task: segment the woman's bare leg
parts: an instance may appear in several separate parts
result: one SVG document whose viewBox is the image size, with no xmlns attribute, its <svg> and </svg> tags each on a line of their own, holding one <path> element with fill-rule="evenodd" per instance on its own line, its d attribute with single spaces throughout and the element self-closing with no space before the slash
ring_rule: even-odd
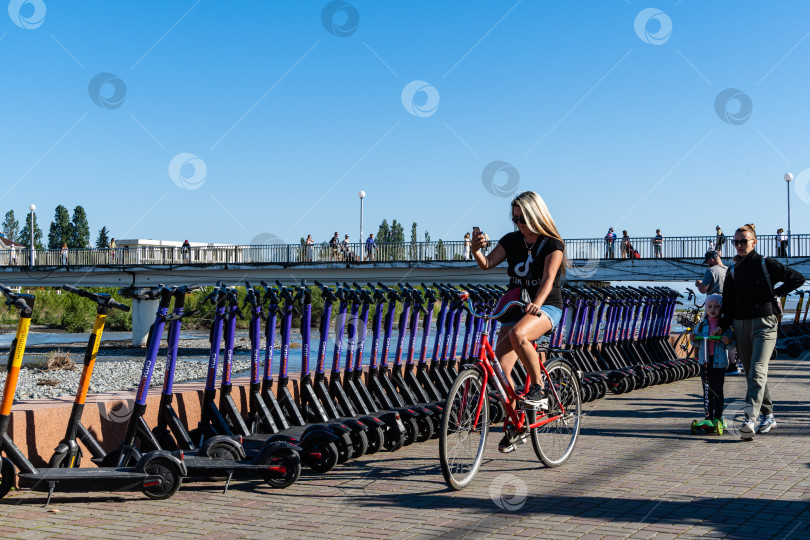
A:
<svg viewBox="0 0 810 540">
<path fill-rule="evenodd" d="M 551 322 L 548 316 L 544 313 L 539 316 L 530 315 L 526 315 L 516 324 L 512 328 L 509 334 L 511 346 L 526 369 L 530 377 L 533 384 L 542 385 L 542 374 L 539 355 L 534 346 L 533 341 L 538 339 L 551 329 Z"/>
</svg>

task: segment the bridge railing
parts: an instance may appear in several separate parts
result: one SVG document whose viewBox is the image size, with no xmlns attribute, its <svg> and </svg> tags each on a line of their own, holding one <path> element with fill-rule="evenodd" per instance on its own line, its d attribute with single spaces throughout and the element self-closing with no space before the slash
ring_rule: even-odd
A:
<svg viewBox="0 0 810 540">
<path fill-rule="evenodd" d="M 182 248 L 178 247 L 143 246 L 106 249 L 35 250 L 32 265 L 30 249 L 0 250 L 0 266 L 32 266 L 47 267 L 70 266 L 123 266 L 235 264 L 278 264 L 408 262 L 446 262 L 470 260 L 469 247 L 462 241 L 439 241 L 433 242 L 375 243 L 373 250 L 367 250 L 365 244 L 352 243 L 345 246 L 325 243 L 315 245 L 287 244 L 245 245 Z M 617 238 L 611 247 L 604 238 L 566 239 L 566 248 L 569 259 L 597 259 L 631 257 L 622 247 L 622 238 Z M 715 236 L 667 237 L 662 240 L 659 257 L 674 259 L 702 259 L 707 249 L 715 249 L 717 241 Z M 659 255 L 652 237 L 631 237 L 628 242 L 641 258 L 653 258 Z M 792 235 L 789 249 L 791 257 L 810 257 L 810 235 Z M 757 252 L 772 257 L 782 256 L 776 235 L 762 235 L 758 237 Z M 727 237 L 720 249 L 723 258 L 731 258 L 735 253 L 732 237 Z M 485 253 L 494 248 L 497 242 L 492 242 Z"/>
</svg>

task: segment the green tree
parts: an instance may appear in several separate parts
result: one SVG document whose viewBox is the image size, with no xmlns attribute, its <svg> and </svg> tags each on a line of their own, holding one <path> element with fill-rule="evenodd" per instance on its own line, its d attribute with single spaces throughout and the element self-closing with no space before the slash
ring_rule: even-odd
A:
<svg viewBox="0 0 810 540">
<path fill-rule="evenodd" d="M 19 242 L 29 248 L 31 247 L 31 242 L 30 238 L 31 234 L 31 214 L 30 212 L 26 214 L 25 223 L 21 232 Z M 34 248 L 40 250 L 45 248 L 42 243 L 43 233 L 40 227 L 39 227 L 36 214 L 34 214 L 34 220 L 33 224 L 34 228 Z"/>
<path fill-rule="evenodd" d="M 388 222 L 384 218 L 378 229 L 377 237 L 377 241 L 381 243 L 385 243 L 391 241 L 389 240 L 390 232 L 390 228 Z"/>
<path fill-rule="evenodd" d="M 442 240 L 438 239 L 436 247 L 436 256 L 438 261 L 443 261 L 447 259 L 446 248 Z"/>
<path fill-rule="evenodd" d="M 424 233 L 424 242 L 428 243 L 431 242 L 431 238 L 428 231 L 426 230 Z"/>
<path fill-rule="evenodd" d="M 75 206 L 70 228 L 70 240 L 67 246 L 73 249 L 84 249 L 90 247 L 90 231 L 87 219 L 86 213 L 82 206 Z"/>
<path fill-rule="evenodd" d="M 20 226 L 19 222 L 16 218 L 13 210 L 9 210 L 5 215 L 5 218 L 2 224 L 3 231 L 8 239 L 15 242 L 19 242 L 20 232 Z"/>
<path fill-rule="evenodd" d="M 417 245 L 418 241 L 417 224 L 416 222 L 412 222 L 411 233 L 410 260 L 419 260 L 419 250 Z"/>
<path fill-rule="evenodd" d="M 95 244 L 97 249 L 105 249 L 109 247 L 109 232 L 105 225 L 100 230 L 97 237 Z"/>
<path fill-rule="evenodd" d="M 397 220 L 393 220 L 391 226 L 391 237 L 390 241 L 392 242 L 405 243 L 405 236 L 404 229 L 401 223 L 397 222 Z"/>
<path fill-rule="evenodd" d="M 51 222 L 48 237 L 48 249 L 60 249 L 63 244 L 68 244 L 71 240 L 71 226 L 69 212 L 63 205 L 58 205 L 55 210 L 54 220 Z"/>
</svg>

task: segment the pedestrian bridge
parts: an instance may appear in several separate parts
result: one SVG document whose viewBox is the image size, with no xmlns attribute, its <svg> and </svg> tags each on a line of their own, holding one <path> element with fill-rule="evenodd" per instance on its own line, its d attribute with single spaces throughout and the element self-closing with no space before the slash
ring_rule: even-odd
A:
<svg viewBox="0 0 810 540">
<path fill-rule="evenodd" d="M 394 283 L 401 282 L 501 283 L 505 281 L 504 271 L 494 270 L 484 273 L 469 258 L 469 248 L 462 242 L 431 242 L 377 243 L 370 253 L 363 244 L 331 245 L 326 243 L 308 246 L 296 244 L 234 245 L 211 245 L 192 247 L 140 244 L 136 241 L 120 240 L 119 244 L 130 243 L 132 247 L 109 249 L 10 251 L 0 249 L 0 282 L 8 286 L 58 286 L 64 283 L 85 286 L 150 286 L 160 283 L 189 283 L 205 285 L 221 281 L 231 284 L 262 280 L 296 283 L 305 280 Z M 611 251 L 604 238 L 566 239 L 567 254 L 572 264 L 566 278 L 575 281 L 692 281 L 704 273 L 703 256 L 708 248 L 714 248 L 719 240 L 714 236 L 700 237 L 667 237 L 657 250 L 652 238 L 630 238 L 629 242 L 640 257 L 622 258 L 622 241 L 618 238 Z M 810 275 L 810 235 L 791 235 L 786 253 L 780 249 L 776 236 L 760 236 L 756 250 L 767 256 L 776 256 L 806 275 Z M 720 247 L 726 263 L 730 264 L 731 245 L 729 241 Z"/>
</svg>

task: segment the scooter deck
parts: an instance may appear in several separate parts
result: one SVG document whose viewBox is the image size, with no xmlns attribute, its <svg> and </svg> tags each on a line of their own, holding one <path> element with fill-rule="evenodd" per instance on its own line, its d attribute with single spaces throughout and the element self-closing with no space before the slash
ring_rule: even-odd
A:
<svg viewBox="0 0 810 540">
<path fill-rule="evenodd" d="M 164 481 L 160 475 L 151 475 L 141 472 L 136 472 L 128 468 L 100 467 L 87 469 L 40 469 L 35 473 L 19 473 L 18 477 L 20 486 L 38 491 L 50 491 L 50 483 L 56 483 L 56 491 L 63 492 L 87 492 L 89 487 L 92 487 L 91 491 L 133 491 L 142 489 L 145 483 L 157 482 L 159 486 Z"/>
</svg>

